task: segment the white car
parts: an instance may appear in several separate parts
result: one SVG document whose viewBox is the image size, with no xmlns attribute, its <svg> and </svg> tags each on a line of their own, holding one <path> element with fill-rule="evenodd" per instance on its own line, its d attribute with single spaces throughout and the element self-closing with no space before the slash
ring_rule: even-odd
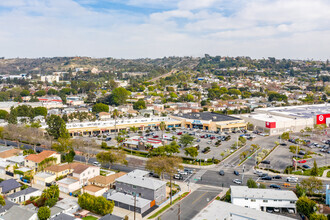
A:
<svg viewBox="0 0 330 220">
<path fill-rule="evenodd" d="M 273 212 L 277 212 L 277 213 L 281 211 L 279 210 L 281 209 L 277 208 L 272 209 L 275 211 Z"/>
<path fill-rule="evenodd" d="M 93 162 L 93 165 L 101 167 L 100 166 L 102 165 L 98 162 Z"/>
<path fill-rule="evenodd" d="M 298 178 L 293 176 L 289 177 L 287 177 L 287 182 L 298 182 Z"/>
<path fill-rule="evenodd" d="M 294 213 L 294 209 L 290 209 L 289 207 L 288 212 L 288 213 L 293 214 Z"/>
<path fill-rule="evenodd" d="M 236 184 L 241 185 L 242 183 L 242 181 L 238 179 L 234 179 L 233 182 Z"/>
</svg>

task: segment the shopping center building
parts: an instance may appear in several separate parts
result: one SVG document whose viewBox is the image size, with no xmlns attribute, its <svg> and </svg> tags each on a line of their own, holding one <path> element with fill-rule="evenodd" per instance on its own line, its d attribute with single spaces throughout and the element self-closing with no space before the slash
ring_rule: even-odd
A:
<svg viewBox="0 0 330 220">
<path fill-rule="evenodd" d="M 290 106 L 285 107 L 263 108 L 257 109 L 252 113 L 238 116 L 245 121 L 250 123 L 254 125 L 255 130 L 257 130 L 268 133 L 271 135 L 275 135 L 280 134 L 287 131 L 298 132 L 302 129 L 308 127 L 312 128 L 316 125 L 320 125 L 325 124 L 328 128 L 330 125 L 330 105 L 326 104 L 320 104 L 316 105 L 312 105 Z"/>
</svg>

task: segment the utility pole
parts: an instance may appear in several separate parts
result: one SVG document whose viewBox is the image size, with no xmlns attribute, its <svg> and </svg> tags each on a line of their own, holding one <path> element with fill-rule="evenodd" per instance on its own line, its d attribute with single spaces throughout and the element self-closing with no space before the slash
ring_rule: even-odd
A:
<svg viewBox="0 0 330 220">
<path fill-rule="evenodd" d="M 136 194 L 135 192 L 134 199 L 134 220 L 136 220 Z"/>
<path fill-rule="evenodd" d="M 180 220 L 181 209 L 180 208 L 180 204 L 178 204 L 178 220 Z"/>
</svg>

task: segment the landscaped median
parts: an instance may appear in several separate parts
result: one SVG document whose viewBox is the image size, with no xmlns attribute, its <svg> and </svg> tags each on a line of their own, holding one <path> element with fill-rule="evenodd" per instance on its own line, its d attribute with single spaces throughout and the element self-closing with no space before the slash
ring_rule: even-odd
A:
<svg viewBox="0 0 330 220">
<path fill-rule="evenodd" d="M 165 205 L 165 206 L 160 209 L 155 213 L 149 217 L 147 218 L 149 219 L 153 219 L 155 218 L 162 213 L 172 206 L 179 201 L 184 198 L 190 193 L 188 192 L 186 192 L 180 195 L 175 199 L 172 201 L 172 205 L 169 203 Z"/>
<path fill-rule="evenodd" d="M 261 148 L 258 146 L 256 148 L 252 148 L 254 149 L 250 152 L 250 154 L 246 156 L 245 157 L 238 165 L 239 166 L 242 164 L 248 159 Z"/>
</svg>

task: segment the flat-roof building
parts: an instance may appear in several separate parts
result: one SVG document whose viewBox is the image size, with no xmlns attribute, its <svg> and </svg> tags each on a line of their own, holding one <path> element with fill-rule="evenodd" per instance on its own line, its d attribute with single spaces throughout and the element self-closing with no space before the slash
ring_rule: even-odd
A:
<svg viewBox="0 0 330 220">
<path fill-rule="evenodd" d="M 274 135 L 280 134 L 287 131 L 298 132 L 302 129 L 304 129 L 307 127 L 313 128 L 316 124 L 320 125 L 325 123 L 329 128 L 330 124 L 330 106 L 327 104 L 319 104 L 315 105 L 288 106 L 284 107 L 258 108 L 253 113 L 241 115 L 239 117 L 250 123 L 254 125 L 255 129 Z"/>
<path fill-rule="evenodd" d="M 239 130 L 246 129 L 247 124 L 241 118 L 225 115 L 212 112 L 199 112 L 197 113 L 177 114 L 170 117 L 180 120 L 181 120 L 183 126 L 187 128 L 201 129 L 205 130 L 216 131 L 226 131 Z"/>
<path fill-rule="evenodd" d="M 289 190 L 264 189 L 254 188 L 249 188 L 246 186 L 230 186 L 231 194 L 231 202 L 232 204 L 262 211 L 272 210 L 277 207 L 281 213 L 283 209 L 292 209 L 296 213 L 296 202 L 298 199 L 296 195 L 293 191 Z"/>
</svg>

